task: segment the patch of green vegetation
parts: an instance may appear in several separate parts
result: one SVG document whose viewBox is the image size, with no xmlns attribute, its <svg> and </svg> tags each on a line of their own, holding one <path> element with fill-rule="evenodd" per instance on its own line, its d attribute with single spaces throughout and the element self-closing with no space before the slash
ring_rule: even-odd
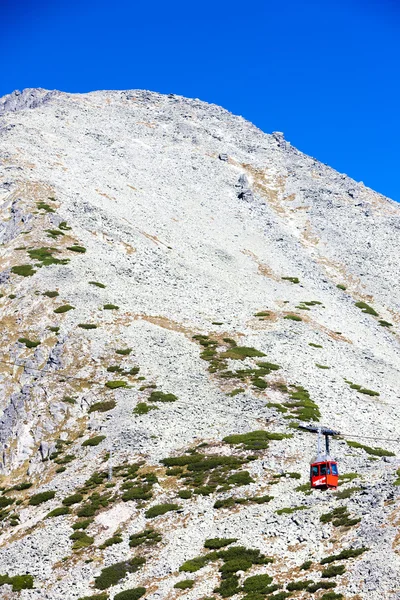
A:
<svg viewBox="0 0 400 600">
<path fill-rule="evenodd" d="M 262 357 L 267 356 L 263 352 L 259 351 L 255 348 L 242 346 L 233 346 L 228 350 L 220 354 L 220 358 L 227 358 L 235 360 L 242 360 L 246 358 L 253 357 Z"/>
<path fill-rule="evenodd" d="M 57 237 L 62 236 L 64 236 L 64 233 L 61 231 L 57 229 L 48 229 L 44 230 L 48 233 L 48 237 L 50 237 L 53 239 L 57 239 Z"/>
<path fill-rule="evenodd" d="M 266 311 L 262 311 L 255 313 L 254 316 L 259 317 L 266 317 L 270 316 L 270 312 Z"/>
<path fill-rule="evenodd" d="M 377 312 L 370 306 L 366 303 L 362 301 L 360 301 L 355 303 L 355 306 L 361 309 L 363 313 L 368 314 L 375 316 L 379 316 Z"/>
<path fill-rule="evenodd" d="M 343 560 L 359 556 L 370 549 L 366 547 L 360 547 L 362 548 L 344 550 L 338 554 L 326 557 L 320 561 L 320 565 L 328 564 L 334 562 L 338 560 Z"/>
<path fill-rule="evenodd" d="M 62 314 L 74 309 L 76 308 L 68 304 L 65 305 L 63 305 L 54 310 L 54 313 L 58 314 Z"/>
<path fill-rule="evenodd" d="M 123 493 L 122 498 L 123 501 L 138 500 L 148 500 L 152 497 L 151 486 L 152 485 L 132 486 L 132 488 L 129 484 L 129 488 Z"/>
<path fill-rule="evenodd" d="M 292 434 L 271 433 L 263 430 L 259 430 L 243 434 L 236 434 L 224 437 L 223 441 L 232 445 L 240 445 L 247 450 L 256 450 L 267 449 L 271 440 L 281 440 L 292 437 Z"/>
<path fill-rule="evenodd" d="M 72 548 L 74 550 L 78 550 L 89 547 L 89 546 L 93 544 L 94 540 L 94 538 L 90 536 L 89 536 L 83 531 L 75 531 L 70 537 L 70 539 L 74 541 Z"/>
<path fill-rule="evenodd" d="M 346 499 L 350 498 L 353 494 L 361 490 L 363 488 L 357 487 L 351 487 L 346 489 L 345 489 L 335 493 L 335 497 L 339 499 Z"/>
<path fill-rule="evenodd" d="M 99 594 L 88 596 L 82 597 L 77 600 L 108 600 L 109 598 L 108 594 L 106 593 L 104 594 Z"/>
<path fill-rule="evenodd" d="M 146 592 L 146 588 L 142 587 L 137 587 L 139 588 L 133 588 L 123 591 L 119 593 L 114 596 L 114 600 L 139 600 Z"/>
<path fill-rule="evenodd" d="M 243 388 L 235 388 L 235 389 L 228 393 L 227 395 L 231 397 L 233 397 L 241 393 L 244 393 L 245 391 L 245 389 Z"/>
<path fill-rule="evenodd" d="M 288 591 L 298 591 L 307 589 L 308 587 L 314 583 L 312 580 L 305 580 L 301 581 L 293 582 L 288 583 L 286 587 Z"/>
<path fill-rule="evenodd" d="M 140 416 L 143 415 L 147 414 L 152 410 L 154 410 L 158 408 L 158 407 L 150 405 L 144 402 L 139 402 L 133 411 L 133 413 Z"/>
<path fill-rule="evenodd" d="M 261 575 L 256 575 L 246 578 L 243 583 L 243 590 L 248 593 L 255 592 L 263 595 L 269 593 L 264 590 L 268 590 L 273 580 L 273 578 L 267 574 L 259 574 Z"/>
<path fill-rule="evenodd" d="M 329 581 L 320 581 L 317 583 L 315 583 L 311 585 L 307 588 L 308 593 L 313 593 L 321 589 L 330 589 L 335 588 L 337 584 L 335 582 Z"/>
<path fill-rule="evenodd" d="M 18 342 L 22 343 L 28 348 L 36 348 L 42 342 L 38 341 L 32 341 L 26 338 L 22 337 L 23 338 L 18 338 Z"/>
<path fill-rule="evenodd" d="M 48 329 L 54 333 L 58 334 L 60 329 L 60 327 L 48 327 Z"/>
<path fill-rule="evenodd" d="M 28 264 L 23 264 L 25 265 L 20 265 L 14 266 L 11 268 L 11 272 L 20 276 L 26 277 L 34 275 L 36 272 L 32 265 Z"/>
<path fill-rule="evenodd" d="M 49 297 L 49 298 L 53 298 L 59 296 L 59 293 L 56 291 L 47 291 L 43 293 L 43 295 Z"/>
<path fill-rule="evenodd" d="M 153 529 L 149 528 L 135 534 L 131 535 L 129 539 L 129 545 L 132 547 L 137 547 L 144 544 L 148 545 L 152 545 L 156 544 L 161 541 L 162 537 L 158 532 Z"/>
<path fill-rule="evenodd" d="M 89 526 L 93 521 L 93 519 L 89 518 L 91 519 L 87 519 L 79 521 L 78 521 L 72 525 L 72 529 L 77 530 L 82 529 L 80 530 L 84 530 L 88 528 Z"/>
<path fill-rule="evenodd" d="M 14 294 L 10 294 L 8 297 L 11 299 L 15 299 L 17 296 Z"/>
<path fill-rule="evenodd" d="M 17 491 L 22 491 L 30 488 L 33 484 L 30 482 L 22 482 L 18 484 L 17 484 L 10 489 Z"/>
<path fill-rule="evenodd" d="M 90 438 L 84 441 L 82 444 L 83 447 L 92 446 L 96 446 L 100 444 L 106 437 L 105 435 L 101 435 Z"/>
<path fill-rule="evenodd" d="M 311 507 L 307 506 L 296 506 L 294 507 L 289 507 L 280 509 L 274 512 L 279 515 L 286 514 L 291 514 L 297 511 L 305 510 Z"/>
<path fill-rule="evenodd" d="M 315 366 L 321 369 L 331 369 L 331 367 L 329 366 L 323 365 L 316 363 L 315 362 Z"/>
<path fill-rule="evenodd" d="M 0 575 L 0 586 L 7 584 L 12 586 L 12 591 L 20 591 L 26 589 L 33 589 L 34 581 L 33 576 L 28 574 L 22 575 L 17 575 L 11 577 L 7 575 Z"/>
<path fill-rule="evenodd" d="M 182 499 L 190 499 L 192 496 L 192 491 L 190 490 L 179 490 L 178 492 L 178 496 Z"/>
<path fill-rule="evenodd" d="M 323 348 L 323 346 L 321 345 L 310 342 L 308 345 L 312 347 L 319 348 Z"/>
<path fill-rule="evenodd" d="M 68 396 L 64 396 L 62 399 L 62 401 L 68 403 L 72 405 L 76 404 L 76 399 L 72 397 Z"/>
<path fill-rule="evenodd" d="M 93 403 L 95 404 L 91 405 L 88 411 L 89 413 L 96 412 L 105 412 L 111 410 L 116 407 L 116 403 L 115 400 L 108 400 L 108 401 Z"/>
<path fill-rule="evenodd" d="M 48 501 L 54 498 L 56 493 L 55 491 L 46 491 L 34 495 L 30 497 L 29 502 L 28 504 L 32 506 L 36 506 Z"/>
<path fill-rule="evenodd" d="M 100 288 L 105 289 L 106 287 L 106 285 L 102 283 L 94 281 L 89 281 L 89 284 L 93 285 Z"/>
<path fill-rule="evenodd" d="M 48 513 L 45 518 L 49 518 L 54 517 L 65 515 L 70 513 L 70 511 L 68 507 L 67 506 L 63 506 L 55 509 Z"/>
<path fill-rule="evenodd" d="M 81 323 L 77 325 L 79 326 L 78 327 L 86 330 L 90 330 L 98 328 L 98 325 L 94 324 L 85 324 Z"/>
<path fill-rule="evenodd" d="M 328 578 L 335 577 L 339 575 L 342 575 L 346 570 L 344 565 L 333 565 L 322 571 L 321 576 L 323 578 Z"/>
<path fill-rule="evenodd" d="M 174 588 L 179 589 L 191 589 L 196 581 L 188 579 L 176 583 L 174 586 Z"/>
<path fill-rule="evenodd" d="M 48 213 L 55 213 L 55 210 L 52 208 L 46 203 L 42 201 L 36 203 L 38 210 L 42 210 Z"/>
<path fill-rule="evenodd" d="M 109 538 L 103 542 L 104 543 L 99 546 L 100 549 L 104 549 L 113 545 L 117 544 L 122 543 L 123 539 L 121 534 L 115 534 L 115 535 Z"/>
<path fill-rule="evenodd" d="M 211 538 L 205 540 L 204 547 L 208 549 L 214 549 L 212 550 L 220 549 L 229 545 L 237 541 L 237 538 Z"/>
<path fill-rule="evenodd" d="M 347 445 L 353 448 L 358 448 L 364 450 L 367 454 L 380 457 L 387 456 L 395 456 L 395 453 L 386 450 L 379 447 L 370 447 L 359 443 L 354 441 L 347 441 Z"/>
<path fill-rule="evenodd" d="M 339 474 L 339 482 L 338 484 L 339 486 L 352 481 L 355 479 L 360 477 L 361 476 L 357 473 L 350 472 L 350 473 Z"/>
<path fill-rule="evenodd" d="M 129 573 L 134 573 L 145 563 L 145 559 L 141 557 L 134 557 L 126 561 L 123 561 L 102 569 L 101 574 L 95 578 L 95 587 L 98 589 L 103 590 L 115 585 Z"/>
<path fill-rule="evenodd" d="M 284 406 L 287 407 L 291 414 L 289 415 L 302 421 L 319 421 L 321 415 L 317 404 L 311 399 L 307 390 L 301 386 L 291 386 L 292 388 L 289 401 L 283 403 Z"/>
<path fill-rule="evenodd" d="M 128 348 L 124 349 L 116 349 L 115 351 L 117 354 L 125 356 L 130 354 L 132 352 L 132 348 Z"/>
<path fill-rule="evenodd" d="M 344 291 L 348 288 L 345 285 L 341 284 L 337 284 L 336 286 L 337 288 L 342 290 Z"/>
<path fill-rule="evenodd" d="M 344 597 L 341 593 L 329 592 L 327 593 L 326 593 L 321 596 L 321 600 L 340 600 L 344 599 Z"/>
<path fill-rule="evenodd" d="M 79 493 L 75 493 L 63 499 L 62 504 L 66 506 L 71 506 L 74 504 L 80 503 L 83 499 L 83 495 Z"/>
<path fill-rule="evenodd" d="M 302 318 L 300 316 L 291 314 L 289 314 L 284 316 L 284 319 L 300 322 L 298 321 L 302 321 Z"/>
<path fill-rule="evenodd" d="M 145 514 L 146 518 L 154 518 L 158 516 L 166 514 L 167 512 L 179 510 L 181 508 L 179 505 L 172 503 L 164 503 L 166 504 L 161 504 L 153 506 L 146 511 Z"/>
<path fill-rule="evenodd" d="M 288 281 L 295 284 L 299 284 L 300 281 L 299 278 L 295 277 L 281 277 L 282 280 Z"/>
<path fill-rule="evenodd" d="M 379 320 L 378 322 L 380 326 L 385 327 L 392 327 L 393 325 L 393 324 L 387 321 L 383 320 Z"/>
<path fill-rule="evenodd" d="M 85 248 L 82 246 L 75 244 L 72 246 L 67 247 L 67 251 L 68 250 L 79 253 L 86 253 L 86 248 Z"/>
<path fill-rule="evenodd" d="M 164 393 L 161 391 L 154 391 L 150 394 L 149 401 L 154 402 L 175 402 L 178 398 L 174 394 L 170 393 Z"/>
<path fill-rule="evenodd" d="M 49 266 L 55 264 L 59 264 L 64 265 L 69 262 L 69 258 L 63 259 L 58 259 L 53 256 L 54 253 L 58 253 L 60 251 L 58 249 L 51 247 L 39 247 L 41 248 L 28 249 L 27 252 L 29 256 L 32 260 L 36 260 L 39 262 L 34 266 L 40 267 L 45 266 Z"/>
<path fill-rule="evenodd" d="M 338 527 L 350 527 L 357 524 L 362 520 L 359 518 L 350 518 L 350 514 L 346 506 L 343 507 L 338 507 L 334 509 L 330 512 L 321 515 L 320 520 L 323 524 L 324 523 L 332 522 L 333 526 Z"/>
<path fill-rule="evenodd" d="M 374 391 L 367 388 L 365 388 L 346 379 L 344 380 L 349 384 L 351 389 L 355 389 L 356 390 L 360 393 L 371 396 L 377 396 L 381 395 L 379 393 Z"/>
<path fill-rule="evenodd" d="M 105 386 L 110 389 L 114 389 L 123 388 L 127 387 L 127 383 L 125 381 L 119 380 L 112 380 L 114 381 L 109 381 L 105 383 Z"/>
<path fill-rule="evenodd" d="M 3 496 L 1 497 L 0 498 L 0 508 L 4 508 L 14 503 L 15 499 L 13 498 L 8 498 L 4 496 Z"/>
<path fill-rule="evenodd" d="M 218 326 L 223 325 L 223 322 L 214 322 L 216 321 L 212 322 L 213 325 L 217 325 Z"/>
<path fill-rule="evenodd" d="M 251 503 L 262 504 L 266 503 L 272 500 L 274 496 L 265 495 L 263 496 L 255 496 L 251 497 L 243 498 L 230 497 L 222 500 L 217 500 L 214 505 L 214 508 L 218 509 L 221 508 L 230 508 L 236 505 L 242 505 Z"/>
<path fill-rule="evenodd" d="M 309 570 L 312 565 L 313 564 L 311 560 L 307 560 L 300 565 L 299 570 Z"/>
<path fill-rule="evenodd" d="M 104 310 L 119 310 L 119 306 L 112 304 L 105 304 L 103 307 Z"/>
</svg>

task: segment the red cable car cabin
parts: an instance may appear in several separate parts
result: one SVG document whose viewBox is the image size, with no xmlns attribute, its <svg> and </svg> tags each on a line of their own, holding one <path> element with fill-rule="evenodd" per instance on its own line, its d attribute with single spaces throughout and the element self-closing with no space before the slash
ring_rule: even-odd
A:
<svg viewBox="0 0 400 600">
<path fill-rule="evenodd" d="M 336 461 L 329 460 L 327 461 L 323 461 L 315 462 L 310 465 L 310 480 L 312 488 L 322 489 L 333 488 L 337 488 L 338 482 L 338 469 Z"/>
</svg>

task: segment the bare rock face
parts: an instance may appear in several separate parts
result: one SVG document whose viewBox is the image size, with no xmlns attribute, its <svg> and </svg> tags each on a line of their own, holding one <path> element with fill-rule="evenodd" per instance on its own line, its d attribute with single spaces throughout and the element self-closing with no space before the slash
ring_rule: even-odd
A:
<svg viewBox="0 0 400 600">
<path fill-rule="evenodd" d="M 89 598 L 166 600 L 305 598 L 399 600 L 399 380 L 399 205 L 296 150 L 279 131 L 269 135 L 219 107 L 196 100 L 138 90 L 76 94 L 30 89 L 0 98 L 0 316 L 2 340 L 0 356 L 0 598 L 75 600 Z M 315 454 L 316 437 L 297 428 L 302 423 L 328 426 L 342 433 L 330 442 L 341 473 L 338 490 L 310 490 L 309 464 Z"/>
</svg>

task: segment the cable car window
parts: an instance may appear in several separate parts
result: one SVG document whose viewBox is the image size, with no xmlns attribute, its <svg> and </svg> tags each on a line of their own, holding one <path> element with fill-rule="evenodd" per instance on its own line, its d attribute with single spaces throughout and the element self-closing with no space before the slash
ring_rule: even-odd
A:
<svg viewBox="0 0 400 600">
<path fill-rule="evenodd" d="M 332 474 L 334 475 L 338 475 L 338 472 L 337 465 L 333 463 L 331 465 Z"/>
<path fill-rule="evenodd" d="M 318 466 L 313 466 L 311 472 L 313 477 L 319 476 L 318 475 Z"/>
<path fill-rule="evenodd" d="M 327 468 L 325 464 L 320 466 L 320 471 L 321 475 L 326 475 L 326 472 Z"/>
</svg>

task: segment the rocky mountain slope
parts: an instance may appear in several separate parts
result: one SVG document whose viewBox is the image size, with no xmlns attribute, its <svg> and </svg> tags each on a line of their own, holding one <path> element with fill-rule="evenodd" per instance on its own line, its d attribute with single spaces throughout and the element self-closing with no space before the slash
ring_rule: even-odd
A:
<svg viewBox="0 0 400 600">
<path fill-rule="evenodd" d="M 294 149 L 279 132 L 269 135 L 219 107 L 196 100 L 141 91 L 68 94 L 37 89 L 0 98 L 0 312 L 2 339 L 0 355 L 0 441 L 1 445 L 0 546 L 0 597 L 5 599 L 216 600 L 311 599 L 392 600 L 400 598 L 399 339 L 400 324 L 399 271 L 399 205 Z M 342 433 L 331 443 L 341 474 L 338 491 L 311 491 L 308 483 L 309 463 L 315 454 L 316 436 L 297 428 L 302 422 L 331 426 Z"/>
</svg>

